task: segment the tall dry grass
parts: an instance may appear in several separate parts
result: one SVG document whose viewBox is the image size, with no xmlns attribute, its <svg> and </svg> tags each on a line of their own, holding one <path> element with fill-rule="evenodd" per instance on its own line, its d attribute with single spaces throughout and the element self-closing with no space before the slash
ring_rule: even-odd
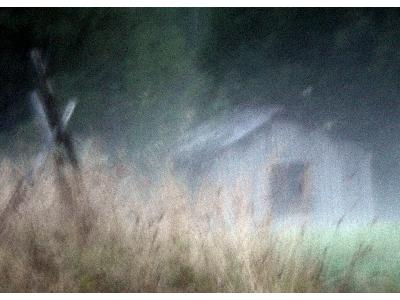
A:
<svg viewBox="0 0 400 300">
<path fill-rule="evenodd" d="M 49 162 L 33 187 L 28 188 L 26 199 L 4 225 L 0 242 L 0 292 L 7 292 L 164 292 L 318 292 L 326 290 L 324 274 L 324 255 L 302 245 L 304 231 L 287 238 L 282 238 L 280 231 L 272 227 L 269 216 L 258 226 L 251 224 L 252 212 L 247 202 L 245 185 L 240 183 L 228 190 L 208 185 L 203 188 L 197 201 L 192 202 L 184 186 L 167 171 L 159 180 L 153 181 L 131 168 L 123 166 L 108 167 L 92 159 L 86 160 L 82 168 L 85 197 L 75 194 L 76 202 L 87 201 L 86 205 L 80 205 L 79 209 L 90 207 L 90 213 L 78 214 L 79 218 L 72 216 L 61 201 L 52 166 Z M 0 208 L 2 212 L 22 172 L 16 165 L 4 159 L 0 166 Z M 80 222 L 91 223 L 90 230 L 82 235 Z M 226 203 L 230 203 L 229 223 L 226 216 Z M 336 288 L 346 290 L 343 284 Z"/>
</svg>

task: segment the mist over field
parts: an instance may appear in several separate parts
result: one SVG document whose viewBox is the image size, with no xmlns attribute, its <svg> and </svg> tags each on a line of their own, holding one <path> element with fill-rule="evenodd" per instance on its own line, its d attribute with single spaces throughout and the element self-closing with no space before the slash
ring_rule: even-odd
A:
<svg viewBox="0 0 400 300">
<path fill-rule="evenodd" d="M 400 245 L 397 237 L 400 202 L 400 51 L 400 10 L 396 8 L 98 8 L 1 8 L 0 13 L 0 178 L 3 187 L 0 198 L 0 267 L 11 269 L 0 274 L 0 291 L 340 291 L 398 291 L 400 257 L 390 256 Z M 60 115 L 54 124 L 45 93 L 55 94 L 54 104 Z M 44 61 L 42 65 L 32 58 L 32 49 L 39 49 Z M 15 250 L 21 256 L 14 261 L 6 262 Z M 42 83 L 37 64 L 47 72 Z M 70 137 L 75 150 L 68 146 Z M 106 261 L 104 269 L 97 267 Z"/>
</svg>

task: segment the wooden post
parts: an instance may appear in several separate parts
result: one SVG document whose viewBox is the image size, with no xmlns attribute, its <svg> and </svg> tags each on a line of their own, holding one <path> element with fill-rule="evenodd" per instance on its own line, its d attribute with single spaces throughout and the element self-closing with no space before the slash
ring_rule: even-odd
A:
<svg viewBox="0 0 400 300">
<path fill-rule="evenodd" d="M 58 111 L 56 105 L 56 98 L 48 77 L 47 68 L 38 49 L 31 50 L 31 59 L 37 75 L 37 90 L 32 93 L 32 100 L 39 120 L 47 140 L 43 152 L 39 154 L 32 169 L 27 176 L 21 178 L 17 184 L 15 189 L 5 209 L 0 215 L 0 234 L 4 230 L 7 220 L 18 208 L 26 199 L 28 188 L 34 184 L 39 172 L 48 156 L 53 158 L 59 194 L 61 200 L 68 210 L 70 217 L 75 217 L 82 212 L 84 220 L 86 216 L 88 203 L 79 206 L 76 202 L 77 197 L 73 193 L 70 183 L 64 173 L 65 166 L 68 164 L 73 168 L 73 184 L 79 194 L 83 196 L 82 176 L 77 156 L 72 139 L 66 128 L 75 106 L 74 102 L 69 103 L 62 117 Z M 79 220 L 85 232 L 89 230 L 87 221 Z M 82 200 L 88 200 L 84 196 Z M 84 211 L 79 212 L 79 208 Z"/>
</svg>

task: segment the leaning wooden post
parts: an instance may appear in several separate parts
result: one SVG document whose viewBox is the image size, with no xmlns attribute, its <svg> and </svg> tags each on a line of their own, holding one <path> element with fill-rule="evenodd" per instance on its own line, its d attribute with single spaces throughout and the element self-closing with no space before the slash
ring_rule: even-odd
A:
<svg viewBox="0 0 400 300">
<path fill-rule="evenodd" d="M 71 188 L 64 174 L 64 168 L 66 164 L 63 154 L 60 150 L 64 150 L 67 155 L 68 161 L 74 169 L 75 172 L 79 173 L 79 166 L 77 158 L 70 135 L 68 133 L 61 125 L 61 118 L 56 107 L 56 98 L 49 80 L 46 66 L 42 59 L 42 58 L 38 49 L 31 50 L 31 59 L 37 74 L 37 93 L 32 95 L 34 101 L 36 101 L 36 105 L 40 105 L 46 119 L 44 123 L 47 121 L 47 130 L 50 134 L 48 144 L 54 146 L 55 149 L 52 152 L 55 168 L 55 174 L 57 178 L 58 189 L 60 194 L 60 198 L 68 210 L 70 214 L 75 212 L 77 208 L 74 199 Z M 51 149 L 45 149 L 45 151 L 49 151 Z"/>
<path fill-rule="evenodd" d="M 46 66 L 42 59 L 42 58 L 38 49 L 31 50 L 31 58 L 37 73 L 37 78 L 38 90 L 46 116 L 47 116 L 50 129 L 54 131 L 54 137 L 56 144 L 65 148 L 68 160 L 75 170 L 79 171 L 79 166 L 77 156 L 72 141 L 71 137 L 65 129 L 60 116 L 56 107 L 56 98 L 49 80 Z M 60 162 L 64 164 L 64 161 Z"/>
<path fill-rule="evenodd" d="M 86 235 L 90 229 L 90 218 L 88 218 L 89 208 L 82 183 L 82 176 L 77 156 L 72 139 L 67 130 L 67 125 L 75 107 L 75 102 L 70 102 L 67 106 L 62 116 L 59 113 L 56 106 L 56 98 L 49 80 L 46 66 L 41 57 L 39 50 L 35 49 L 31 51 L 31 58 L 37 74 L 37 90 L 32 93 L 31 99 L 36 112 L 36 117 L 41 125 L 46 139 L 46 143 L 43 151 L 38 155 L 32 168 L 28 175 L 20 179 L 5 209 L 0 214 L 0 234 L 4 230 L 7 220 L 12 213 L 18 210 L 18 208 L 26 199 L 27 192 L 34 183 L 49 154 L 53 157 L 57 182 L 60 198 L 70 213 L 69 216 L 73 218 L 75 222 L 78 222 L 80 233 Z M 68 163 L 72 167 L 73 173 L 73 186 L 78 192 L 74 194 L 71 186 L 64 173 L 65 168 Z M 77 203 L 77 196 L 79 195 L 83 203 Z"/>
<path fill-rule="evenodd" d="M 42 59 L 39 50 L 35 49 L 31 51 L 31 58 L 37 74 L 38 95 L 36 95 L 36 101 L 40 108 L 44 113 L 46 126 L 49 133 L 49 144 L 54 145 L 56 151 L 52 151 L 56 172 L 58 188 L 60 194 L 60 198 L 67 208 L 78 224 L 82 235 L 86 235 L 90 229 L 91 225 L 90 223 L 92 215 L 84 189 L 80 166 L 72 139 L 67 129 L 68 122 L 73 112 L 75 105 L 73 101 L 68 104 L 62 116 L 59 113 L 56 107 L 56 99 L 53 89 L 49 80 L 46 66 Z M 64 174 L 65 167 L 68 163 L 73 168 L 72 185 L 78 192 L 74 194 L 70 184 Z"/>
</svg>

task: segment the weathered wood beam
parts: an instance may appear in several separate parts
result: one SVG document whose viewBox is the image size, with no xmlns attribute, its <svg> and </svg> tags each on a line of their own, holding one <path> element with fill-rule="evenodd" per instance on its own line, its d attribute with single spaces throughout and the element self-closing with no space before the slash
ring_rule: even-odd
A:
<svg viewBox="0 0 400 300">
<path fill-rule="evenodd" d="M 71 187 L 64 173 L 64 168 L 67 162 L 73 167 L 74 173 L 73 183 L 82 195 L 82 180 L 77 156 L 72 139 L 67 130 L 67 125 L 75 107 L 75 102 L 73 101 L 68 104 L 62 116 L 58 112 L 56 104 L 56 98 L 48 77 L 47 67 L 44 62 L 38 49 L 31 50 L 31 59 L 37 75 L 36 79 L 37 85 L 37 90 L 32 93 L 32 101 L 42 130 L 46 138 L 46 144 L 42 152 L 38 155 L 28 176 L 22 176 L 18 181 L 5 208 L 0 214 L 0 234 L 4 231 L 7 221 L 11 215 L 17 211 L 19 207 L 27 198 L 27 193 L 29 189 L 34 183 L 47 158 L 51 155 L 54 160 L 55 170 L 60 199 L 71 214 L 77 214 L 78 206 Z M 58 151 L 60 147 L 64 152 Z M 86 205 L 82 207 L 86 210 Z"/>
</svg>

